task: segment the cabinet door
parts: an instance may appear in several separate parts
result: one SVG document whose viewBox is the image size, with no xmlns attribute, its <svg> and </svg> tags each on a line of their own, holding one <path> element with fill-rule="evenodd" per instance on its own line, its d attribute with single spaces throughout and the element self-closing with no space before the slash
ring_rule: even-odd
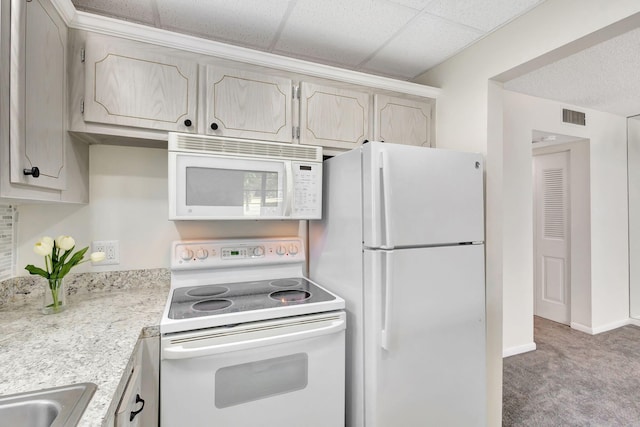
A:
<svg viewBox="0 0 640 427">
<path fill-rule="evenodd" d="M 375 115 L 374 122 L 374 140 L 409 145 L 423 146 L 430 147 L 431 106 L 427 101 L 423 102 L 382 95 L 375 95 L 374 106 Z"/>
<path fill-rule="evenodd" d="M 291 107 L 292 93 L 292 83 L 290 79 L 283 78 L 237 70 L 226 69 L 208 65 L 206 83 L 206 132 L 211 135 L 241 137 L 286 142 L 292 142 L 292 111 Z"/>
<path fill-rule="evenodd" d="M 10 97 L 11 101 L 10 118 L 10 153 L 11 183 L 61 190 L 66 188 L 65 147 L 69 137 L 66 131 L 66 65 L 67 31 L 66 25 L 48 0 L 11 0 L 11 32 Z"/>
<path fill-rule="evenodd" d="M 325 147 L 350 149 L 363 143 L 367 136 L 369 128 L 369 94 L 347 89 L 341 89 L 303 82 L 300 86 L 301 90 L 300 101 L 300 143 L 305 144 L 320 145 Z"/>
<path fill-rule="evenodd" d="M 140 365 L 135 365 L 131 373 L 121 400 L 116 410 L 115 427 L 136 427 L 140 426 L 140 412 L 143 410 L 146 403 L 141 396 L 141 369 Z"/>
<path fill-rule="evenodd" d="M 187 132 L 196 132 L 197 84 L 197 64 L 190 60 L 171 55 L 169 49 L 90 34 L 87 38 L 85 58 L 85 74 L 84 121 L 152 129 Z"/>
</svg>

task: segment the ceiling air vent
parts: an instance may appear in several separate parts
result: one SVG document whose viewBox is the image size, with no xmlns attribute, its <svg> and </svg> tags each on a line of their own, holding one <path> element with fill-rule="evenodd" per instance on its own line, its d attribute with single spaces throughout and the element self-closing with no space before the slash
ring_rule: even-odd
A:
<svg viewBox="0 0 640 427">
<path fill-rule="evenodd" d="M 566 109 L 563 109 L 562 112 L 563 118 L 563 122 L 582 126 L 586 126 L 586 117 L 585 113 Z"/>
</svg>

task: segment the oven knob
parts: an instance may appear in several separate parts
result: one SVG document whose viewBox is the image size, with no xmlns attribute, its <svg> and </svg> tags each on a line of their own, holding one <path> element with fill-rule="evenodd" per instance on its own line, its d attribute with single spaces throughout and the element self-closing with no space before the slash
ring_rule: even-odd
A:
<svg viewBox="0 0 640 427">
<path fill-rule="evenodd" d="M 254 257 L 260 257 L 264 255 L 264 249 L 262 246 L 258 246 L 254 248 L 253 248 L 252 252 Z"/>
<path fill-rule="evenodd" d="M 207 258 L 209 254 L 207 250 L 202 248 L 196 251 L 196 257 L 201 260 L 203 260 Z"/>
<path fill-rule="evenodd" d="M 285 246 L 281 245 L 277 247 L 276 252 L 277 255 L 281 255 L 281 256 L 285 254 L 286 253 L 286 249 Z"/>
<path fill-rule="evenodd" d="M 299 251 L 298 246 L 294 244 L 291 244 L 289 248 L 289 253 L 292 255 L 296 255 Z"/>
<path fill-rule="evenodd" d="M 187 248 L 186 248 L 182 250 L 180 254 L 180 258 L 185 261 L 187 261 L 193 258 L 193 251 Z"/>
</svg>

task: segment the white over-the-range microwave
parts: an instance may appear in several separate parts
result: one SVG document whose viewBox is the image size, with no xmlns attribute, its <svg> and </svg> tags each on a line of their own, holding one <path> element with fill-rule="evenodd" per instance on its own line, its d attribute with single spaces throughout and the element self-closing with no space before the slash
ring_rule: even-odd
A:
<svg viewBox="0 0 640 427">
<path fill-rule="evenodd" d="M 168 148 L 169 220 L 215 220 L 320 219 L 322 214 L 322 148 L 302 145 L 176 133 L 169 133 Z"/>
</svg>

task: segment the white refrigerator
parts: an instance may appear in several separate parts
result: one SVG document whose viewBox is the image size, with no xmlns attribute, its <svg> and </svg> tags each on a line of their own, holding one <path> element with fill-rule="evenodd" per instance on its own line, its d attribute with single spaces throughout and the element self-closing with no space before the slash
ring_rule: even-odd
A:
<svg viewBox="0 0 640 427">
<path fill-rule="evenodd" d="M 347 312 L 346 427 L 486 426 L 485 305 L 483 190 L 483 162 L 480 154 L 372 142 L 324 161 L 324 197 L 323 220 L 309 222 L 310 277 L 345 299 Z"/>
</svg>

